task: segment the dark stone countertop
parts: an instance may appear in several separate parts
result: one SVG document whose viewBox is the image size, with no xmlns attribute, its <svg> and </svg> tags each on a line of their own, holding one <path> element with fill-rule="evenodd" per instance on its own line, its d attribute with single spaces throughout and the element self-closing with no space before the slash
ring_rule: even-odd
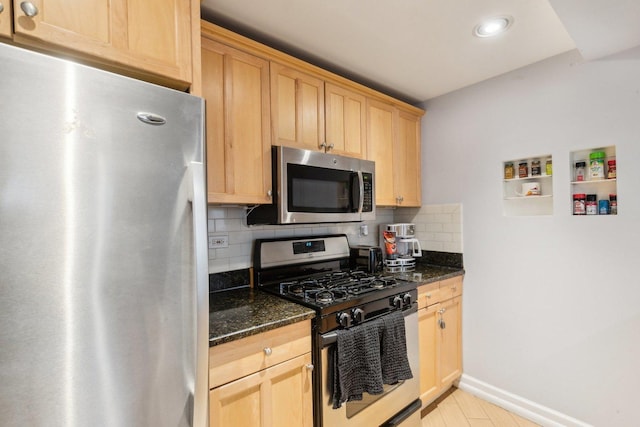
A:
<svg viewBox="0 0 640 427">
<path fill-rule="evenodd" d="M 394 273 L 393 275 L 399 279 L 407 280 L 417 282 L 418 286 L 463 275 L 465 273 L 463 268 L 449 267 L 417 263 L 414 271 L 406 273 Z"/>
<path fill-rule="evenodd" d="M 313 318 L 315 314 L 314 310 L 268 293 L 246 287 L 210 293 L 209 342 L 210 347 L 225 343 L 301 321 Z M 414 281 L 421 285 L 458 276 L 464 275 L 464 268 L 459 268 L 417 263 L 415 271 L 407 273 L 395 273 L 394 276 L 400 279 Z"/>
<path fill-rule="evenodd" d="M 246 287 L 242 288 L 210 293 L 209 342 L 210 347 L 274 329 L 304 320 L 313 318 L 315 314 L 314 310 L 267 293 Z"/>
</svg>

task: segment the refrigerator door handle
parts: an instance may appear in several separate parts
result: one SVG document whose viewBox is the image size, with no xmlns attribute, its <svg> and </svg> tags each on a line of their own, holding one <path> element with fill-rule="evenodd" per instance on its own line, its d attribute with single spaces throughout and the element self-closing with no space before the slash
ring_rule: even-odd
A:
<svg viewBox="0 0 640 427">
<path fill-rule="evenodd" d="M 209 324 L 209 294 L 208 271 L 207 222 L 207 210 L 204 171 L 204 163 L 192 161 L 189 167 L 192 183 L 190 187 L 191 192 L 189 196 L 192 206 L 195 251 L 197 307 L 196 316 L 197 321 L 196 327 L 196 371 L 194 397 L 193 427 L 208 427 L 208 397 L 209 393 L 208 378 L 208 346 Z"/>
</svg>

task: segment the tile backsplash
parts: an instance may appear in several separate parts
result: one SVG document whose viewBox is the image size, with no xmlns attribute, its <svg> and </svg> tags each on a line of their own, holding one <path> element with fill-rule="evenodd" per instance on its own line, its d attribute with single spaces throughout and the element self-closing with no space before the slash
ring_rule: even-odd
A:
<svg viewBox="0 0 640 427">
<path fill-rule="evenodd" d="M 416 233 L 423 250 L 430 250 L 462 253 L 461 224 L 461 205 L 429 205 L 419 209 L 403 208 L 394 209 L 388 208 L 376 208 L 376 220 L 359 223 L 246 226 L 246 207 L 230 207 L 208 206 L 208 236 L 228 236 L 228 247 L 209 250 L 209 273 L 215 273 L 248 268 L 252 265 L 252 244 L 255 239 L 312 235 L 335 234 L 346 234 L 351 245 L 379 245 L 379 225 L 397 222 L 416 222 Z M 362 224 L 369 230 L 367 236 L 361 233 Z"/>
</svg>

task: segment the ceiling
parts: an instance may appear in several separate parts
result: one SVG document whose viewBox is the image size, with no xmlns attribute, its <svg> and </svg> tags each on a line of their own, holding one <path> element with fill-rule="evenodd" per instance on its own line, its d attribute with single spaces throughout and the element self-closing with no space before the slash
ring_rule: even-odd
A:
<svg viewBox="0 0 640 427">
<path fill-rule="evenodd" d="M 576 48 L 587 61 L 640 45 L 640 1 L 636 0 L 327 0 L 202 0 L 202 18 L 216 23 L 342 75 L 414 104 L 490 78 Z M 473 27 L 482 20 L 499 15 L 511 15 L 515 20 L 508 32 L 492 38 L 479 38 L 472 35 Z"/>
</svg>

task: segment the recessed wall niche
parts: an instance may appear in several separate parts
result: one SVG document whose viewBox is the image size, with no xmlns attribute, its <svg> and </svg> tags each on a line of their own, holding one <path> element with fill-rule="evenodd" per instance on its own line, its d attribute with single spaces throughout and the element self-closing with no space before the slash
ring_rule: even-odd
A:
<svg viewBox="0 0 640 427">
<path fill-rule="evenodd" d="M 543 155 L 511 160 L 503 162 L 503 215 L 508 216 L 522 216 L 553 215 L 553 164 L 551 154 Z"/>
</svg>

